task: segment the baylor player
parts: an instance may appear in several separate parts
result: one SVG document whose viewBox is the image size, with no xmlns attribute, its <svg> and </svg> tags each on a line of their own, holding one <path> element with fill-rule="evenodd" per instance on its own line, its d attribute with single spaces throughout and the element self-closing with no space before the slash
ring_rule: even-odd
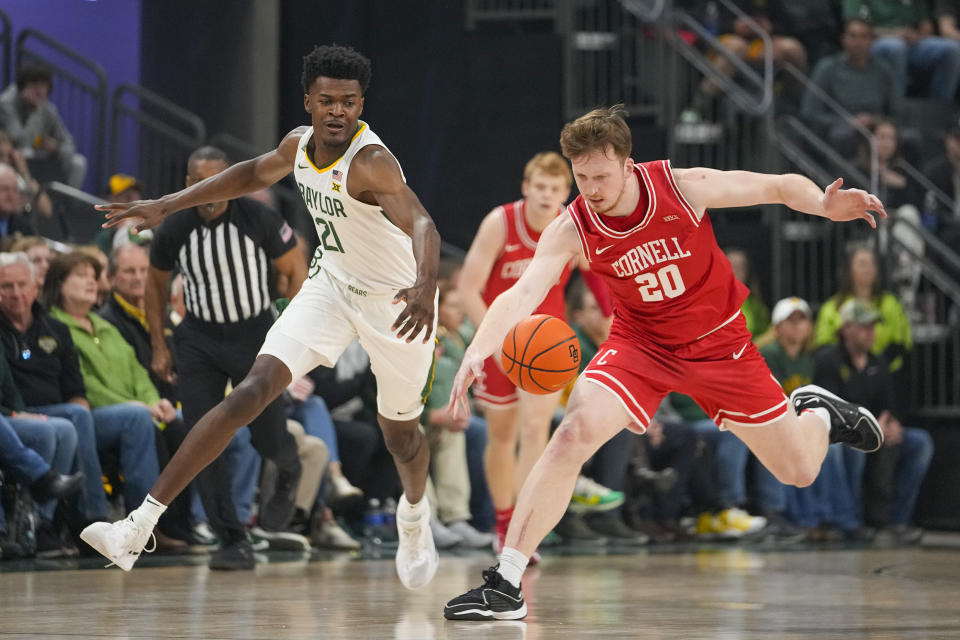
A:
<svg viewBox="0 0 960 640">
<path fill-rule="evenodd" d="M 316 225 L 320 242 L 306 282 L 268 334 L 252 369 L 240 385 L 197 423 L 156 482 L 143 504 L 121 522 L 91 524 L 80 537 L 124 570 L 130 570 L 144 548 L 164 507 L 209 463 L 223 451 L 235 431 L 252 420 L 295 379 L 319 365 L 332 367 L 348 343 L 357 336 L 369 355 L 377 382 L 379 422 L 404 488 L 397 515 L 400 542 L 395 562 L 400 580 L 408 588 L 418 588 L 430 581 L 439 563 L 429 526 L 430 509 L 424 494 L 429 454 L 417 425 L 431 371 L 436 312 L 436 278 L 440 240 L 433 221 L 406 183 L 398 162 L 367 124 L 359 120 L 370 75 L 370 60 L 348 47 L 319 46 L 303 59 L 304 104 L 313 125 L 292 130 L 275 150 L 241 163 L 181 191 L 153 200 L 104 205 L 109 227 L 129 218 L 139 219 L 135 231 L 157 226 L 168 214 L 201 204 L 231 199 L 267 187 L 284 177 L 292 169 Z"/>
</svg>

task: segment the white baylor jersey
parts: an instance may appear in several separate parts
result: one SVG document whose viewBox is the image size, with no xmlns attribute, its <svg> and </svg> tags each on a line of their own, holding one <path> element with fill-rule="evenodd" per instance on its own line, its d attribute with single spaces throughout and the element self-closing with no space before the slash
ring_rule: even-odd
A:
<svg viewBox="0 0 960 640">
<path fill-rule="evenodd" d="M 373 144 L 387 148 L 365 122 L 359 120 L 358 129 L 345 153 L 333 163 L 323 168 L 316 167 L 306 151 L 313 134 L 313 127 L 309 127 L 300 140 L 295 163 L 294 174 L 298 187 L 315 223 L 320 242 L 310 266 L 309 277 L 313 278 L 321 269 L 348 286 L 356 295 L 393 294 L 398 290 L 412 286 L 416 278 L 416 268 L 411 238 L 388 219 L 380 207 L 366 204 L 351 197 L 346 189 L 352 159 L 363 147 Z"/>
</svg>

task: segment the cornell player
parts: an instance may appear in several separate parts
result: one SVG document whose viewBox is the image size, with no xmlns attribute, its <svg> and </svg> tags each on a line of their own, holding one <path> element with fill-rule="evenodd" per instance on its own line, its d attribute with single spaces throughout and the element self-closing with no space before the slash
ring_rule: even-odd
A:
<svg viewBox="0 0 960 640">
<path fill-rule="evenodd" d="M 483 572 L 484 584 L 448 602 L 443 615 L 452 620 L 522 619 L 528 611 L 519 585 L 530 556 L 565 511 L 580 467 L 603 443 L 626 426 L 642 434 L 665 394 L 673 390 L 692 396 L 720 426 L 735 433 L 782 483 L 806 487 L 816 478 L 830 442 L 842 442 L 867 452 L 879 449 L 884 438 L 875 418 L 867 411 L 812 385 L 798 388 L 787 398 L 754 346 L 739 308 L 749 291 L 735 279 L 728 261 L 715 241 L 707 209 L 775 203 L 836 221 L 863 219 L 877 226 L 868 209 L 886 215 L 878 198 L 861 190 L 841 190 L 839 179 L 822 191 L 805 176 L 728 172 L 702 168 L 673 169 L 668 160 L 636 164 L 630 159 L 631 135 L 619 107 L 595 110 L 564 126 L 560 139 L 564 156 L 570 160 L 580 195 L 541 235 L 535 257 L 517 283 L 492 303 L 463 359 L 451 393 L 450 411 L 466 408 L 466 391 L 512 326 L 534 310 L 570 260 L 582 254 L 611 291 L 615 310 L 611 333 L 574 387 L 564 419 L 521 489 L 498 565 Z"/>
<path fill-rule="evenodd" d="M 207 465 L 222 452 L 235 432 L 253 419 L 293 381 L 319 365 L 332 367 L 348 344 L 357 336 L 370 358 L 377 385 L 378 420 L 405 490 L 397 510 L 399 541 L 396 563 L 399 579 L 408 588 L 419 588 L 431 581 L 439 562 L 429 526 L 430 508 L 424 493 L 430 453 L 417 424 L 432 377 L 439 249 L 439 236 L 432 220 L 406 182 L 397 160 L 365 122 L 359 120 L 371 74 L 369 60 L 349 47 L 318 46 L 304 58 L 302 79 L 305 109 L 311 116 L 311 126 L 291 130 L 275 150 L 241 163 L 181 191 L 150 201 L 105 205 L 109 227 L 129 218 L 138 218 L 137 231 L 156 226 L 170 213 L 205 203 L 228 200 L 267 187 L 293 171 L 300 191 L 314 220 L 320 241 L 305 284 L 270 330 L 249 374 L 225 399 L 197 422 L 142 504 L 122 521 L 89 525 L 80 537 L 124 570 L 130 570 L 144 548 L 164 507 Z"/>
</svg>

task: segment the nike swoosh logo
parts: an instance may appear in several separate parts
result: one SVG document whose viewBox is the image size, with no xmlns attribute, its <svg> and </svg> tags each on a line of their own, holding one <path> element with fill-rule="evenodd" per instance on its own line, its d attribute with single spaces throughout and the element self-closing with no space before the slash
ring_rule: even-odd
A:
<svg viewBox="0 0 960 640">
<path fill-rule="evenodd" d="M 745 343 L 738 352 L 734 352 L 733 355 L 733 359 L 739 359 L 743 353 L 748 343 Z"/>
<path fill-rule="evenodd" d="M 503 247 L 505 252 L 510 252 L 515 251 L 521 248 L 523 246 L 520 244 L 507 244 Z"/>
<path fill-rule="evenodd" d="M 616 245 L 609 245 L 605 247 L 601 249 L 598 248 L 595 252 L 597 256 L 598 255 L 599 255 L 614 247 Z"/>
<path fill-rule="evenodd" d="M 298 164 L 297 167 L 300 169 L 307 169 L 309 165 Z"/>
</svg>

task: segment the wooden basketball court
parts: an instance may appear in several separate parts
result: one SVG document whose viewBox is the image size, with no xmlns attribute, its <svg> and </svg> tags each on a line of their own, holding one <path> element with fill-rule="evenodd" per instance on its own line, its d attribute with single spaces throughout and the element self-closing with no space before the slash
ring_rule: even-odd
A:
<svg viewBox="0 0 960 640">
<path fill-rule="evenodd" d="M 279 557 L 249 573 L 210 572 L 199 557 L 194 565 L 156 566 L 164 561 L 152 557 L 128 575 L 115 568 L 104 570 L 93 560 L 82 560 L 83 569 L 43 571 L 44 565 L 35 562 L 32 570 L 0 573 L 0 638 L 235 638 L 277 640 L 289 638 L 468 639 L 703 638 L 960 638 L 960 553 L 948 550 L 908 549 L 753 551 L 737 547 L 678 553 L 645 552 L 632 555 L 546 556 L 541 567 L 528 573 L 523 584 L 531 614 L 522 622 L 473 623 L 444 621 L 441 614 L 444 601 L 480 583 L 479 572 L 491 563 L 489 555 L 443 556 L 436 579 L 422 592 L 406 592 L 396 579 L 392 559 L 363 560 L 344 555 L 316 559 Z"/>
</svg>

